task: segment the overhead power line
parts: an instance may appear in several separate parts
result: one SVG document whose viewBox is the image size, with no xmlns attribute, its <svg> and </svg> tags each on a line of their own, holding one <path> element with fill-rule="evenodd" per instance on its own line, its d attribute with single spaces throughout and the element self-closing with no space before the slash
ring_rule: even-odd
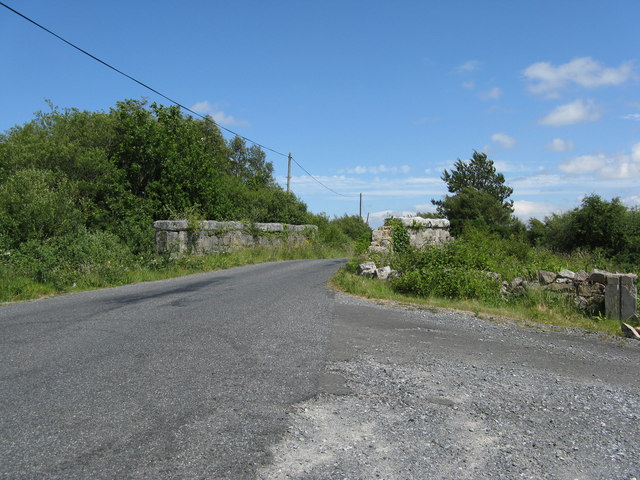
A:
<svg viewBox="0 0 640 480">
<path fill-rule="evenodd" d="M 292 157 L 292 161 L 301 169 L 306 173 L 314 180 L 331 192 L 339 196 L 348 197 L 350 197 L 354 198 L 359 196 L 357 195 L 349 195 L 340 193 L 332 189 L 324 184 L 310 173 L 299 163 Z"/>
<path fill-rule="evenodd" d="M 173 104 L 196 116 L 212 123 L 219 128 L 263 149 L 284 157 L 288 157 L 289 155 L 273 149 L 240 134 L 217 123 L 210 117 L 196 112 L 190 108 L 164 94 L 143 82 L 126 73 L 83 49 L 59 35 L 32 19 L 4 3 L 0 1 L 0 5 L 29 22 L 57 38 L 63 42 L 87 56 L 154 93 L 167 100 Z M 292 158 L 293 162 L 318 183 L 331 192 L 337 195 L 347 197 L 353 197 L 358 195 L 347 195 L 339 193 L 327 186 L 306 170 L 302 165 Z"/>
</svg>

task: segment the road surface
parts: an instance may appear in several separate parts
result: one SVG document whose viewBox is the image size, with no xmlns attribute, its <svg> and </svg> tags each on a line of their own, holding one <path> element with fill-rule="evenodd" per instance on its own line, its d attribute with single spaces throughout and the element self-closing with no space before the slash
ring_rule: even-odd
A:
<svg viewBox="0 0 640 480">
<path fill-rule="evenodd" d="M 341 263 L 337 259 L 272 263 L 71 295 L 0 307 L 0 377 L 0 478 L 147 478 L 260 479 L 383 478 L 640 478 L 640 381 L 640 349 L 634 341 L 604 339 L 583 333 L 520 328 L 510 323 L 495 323 L 456 313 L 381 306 L 332 292 L 325 284 Z"/>
</svg>

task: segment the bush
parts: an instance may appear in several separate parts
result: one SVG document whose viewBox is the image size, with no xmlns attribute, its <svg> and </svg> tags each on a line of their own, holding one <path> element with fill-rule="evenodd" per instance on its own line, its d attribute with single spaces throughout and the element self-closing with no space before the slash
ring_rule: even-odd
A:
<svg viewBox="0 0 640 480">
<path fill-rule="evenodd" d="M 14 248 L 22 243 L 33 240 L 42 241 L 58 235 L 65 235 L 78 230 L 84 225 L 84 216 L 81 210 L 76 206 L 77 190 L 74 184 L 64 177 L 49 171 L 34 169 L 27 169 L 17 171 L 7 178 L 5 182 L 0 185 L 0 230 L 8 247 Z"/>
<path fill-rule="evenodd" d="M 30 240 L 24 243 L 5 260 L 6 264 L 19 274 L 38 282 L 52 284 L 57 289 L 66 289 L 75 283 L 90 287 L 103 286 L 126 282 L 127 273 L 134 262 L 129 250 L 120 241 L 117 236 L 104 232 L 90 232 L 84 231 L 76 234 L 53 237 L 45 240 Z"/>
</svg>

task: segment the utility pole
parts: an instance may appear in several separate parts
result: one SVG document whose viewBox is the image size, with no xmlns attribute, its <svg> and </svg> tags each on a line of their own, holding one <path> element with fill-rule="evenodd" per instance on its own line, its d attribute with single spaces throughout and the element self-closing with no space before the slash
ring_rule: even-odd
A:
<svg viewBox="0 0 640 480">
<path fill-rule="evenodd" d="M 360 202 L 359 215 L 362 221 L 363 216 L 362 218 L 362 193 L 360 193 Z"/>
<path fill-rule="evenodd" d="M 291 170 L 291 168 L 292 155 L 289 151 L 288 157 L 288 166 L 287 185 L 287 193 L 290 193 Z"/>
</svg>

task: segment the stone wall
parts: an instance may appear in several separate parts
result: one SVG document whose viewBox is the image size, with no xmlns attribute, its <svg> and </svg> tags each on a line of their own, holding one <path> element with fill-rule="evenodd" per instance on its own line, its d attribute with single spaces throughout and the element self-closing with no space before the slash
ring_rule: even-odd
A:
<svg viewBox="0 0 640 480">
<path fill-rule="evenodd" d="M 156 252 L 160 254 L 168 252 L 175 258 L 189 252 L 199 254 L 224 252 L 243 247 L 259 247 L 301 246 L 310 241 L 317 233 L 317 225 L 292 225 L 276 223 L 246 223 L 234 221 L 223 222 L 210 220 L 198 222 L 194 227 L 190 228 L 187 220 L 159 220 L 154 223 Z"/>
<path fill-rule="evenodd" d="M 417 248 L 424 248 L 425 245 L 441 245 L 454 239 L 449 232 L 450 222 L 446 219 L 427 219 L 420 217 L 397 217 L 406 228 L 409 236 L 410 246 Z M 387 253 L 392 250 L 392 227 L 388 226 L 382 226 L 372 232 L 372 241 L 368 252 L 377 253 Z"/>
<path fill-rule="evenodd" d="M 570 297 L 579 308 L 592 315 L 599 314 L 604 314 L 609 318 L 620 320 L 631 320 L 636 319 L 637 305 L 637 276 L 633 274 L 626 274 L 612 273 L 596 269 L 588 273 L 582 271 L 574 272 L 566 269 L 556 273 L 538 270 L 534 280 L 528 281 L 518 277 L 511 282 L 503 282 L 503 294 L 510 295 L 520 295 L 531 289 L 544 289 Z"/>
</svg>

